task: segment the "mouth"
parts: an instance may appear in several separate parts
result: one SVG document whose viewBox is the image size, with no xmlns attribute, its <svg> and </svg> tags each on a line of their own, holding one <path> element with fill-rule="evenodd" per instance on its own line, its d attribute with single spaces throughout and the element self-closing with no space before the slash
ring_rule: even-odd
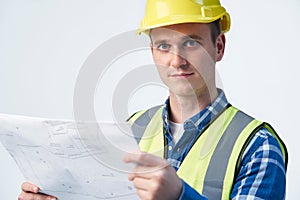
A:
<svg viewBox="0 0 300 200">
<path fill-rule="evenodd" d="M 169 75 L 169 77 L 174 78 L 188 78 L 193 75 L 195 74 L 192 72 L 190 73 L 178 73 Z"/>
</svg>

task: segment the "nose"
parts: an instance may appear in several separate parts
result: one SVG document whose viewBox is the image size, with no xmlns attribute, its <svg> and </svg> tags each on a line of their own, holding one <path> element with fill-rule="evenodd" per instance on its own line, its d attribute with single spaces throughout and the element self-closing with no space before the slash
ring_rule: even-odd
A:
<svg viewBox="0 0 300 200">
<path fill-rule="evenodd" d="M 183 52 L 182 52 L 178 49 L 177 49 L 171 52 L 171 60 L 170 64 L 172 67 L 177 68 L 181 67 L 186 66 L 187 62 L 187 60 L 186 60 L 184 55 Z"/>
</svg>

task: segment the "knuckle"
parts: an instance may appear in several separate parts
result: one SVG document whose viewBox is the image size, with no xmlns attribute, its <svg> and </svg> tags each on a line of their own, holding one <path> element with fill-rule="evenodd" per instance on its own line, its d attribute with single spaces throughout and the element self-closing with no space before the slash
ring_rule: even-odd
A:
<svg viewBox="0 0 300 200">
<path fill-rule="evenodd" d="M 148 189 L 149 193 L 148 197 L 151 199 L 153 199 L 156 195 L 157 194 L 159 193 L 159 190 L 161 186 L 160 183 L 159 183 L 156 181 L 151 181 L 153 182 L 149 185 Z"/>
<path fill-rule="evenodd" d="M 138 157 L 138 158 L 140 161 L 144 161 L 146 159 L 147 155 L 146 153 L 140 153 Z"/>
<path fill-rule="evenodd" d="M 134 187 L 137 188 L 138 188 L 139 184 L 137 179 L 134 179 L 133 182 Z"/>
<path fill-rule="evenodd" d="M 163 179 L 160 173 L 157 173 L 154 177 L 155 181 L 153 182 L 156 183 L 160 184 L 164 181 L 162 181 Z"/>
<path fill-rule="evenodd" d="M 158 192 L 161 185 L 161 182 L 154 182 L 152 186 L 152 191 L 153 193 L 157 193 Z"/>
<path fill-rule="evenodd" d="M 164 178 L 166 175 L 165 171 L 163 170 L 158 170 L 155 174 L 154 176 L 153 176 L 156 181 L 157 182 L 161 184 L 162 182 L 163 184 Z"/>
</svg>

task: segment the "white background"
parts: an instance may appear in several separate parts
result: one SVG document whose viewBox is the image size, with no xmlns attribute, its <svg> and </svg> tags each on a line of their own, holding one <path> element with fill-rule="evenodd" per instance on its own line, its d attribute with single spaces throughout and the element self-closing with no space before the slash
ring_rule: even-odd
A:
<svg viewBox="0 0 300 200">
<path fill-rule="evenodd" d="M 108 0 L 0 0 L 0 112 L 5 113 L 54 118 L 73 118 L 73 94 L 76 78 L 82 65 L 92 51 L 103 42 L 120 33 L 137 29 L 143 14 L 145 0 L 112 1 Z M 298 86 L 300 85 L 298 63 L 300 42 L 299 38 L 300 4 L 299 0 L 288 0 L 284 1 L 274 0 L 249 0 L 245 1 L 231 0 L 223 0 L 223 4 L 231 15 L 232 19 L 232 29 L 227 35 L 226 53 L 223 61 L 218 64 L 218 71 L 220 75 L 223 87 L 231 103 L 259 119 L 271 123 L 286 143 L 289 151 L 289 157 L 287 199 L 298 199 L 300 195 L 298 187 L 300 178 L 300 158 L 296 155 L 299 150 L 298 134 L 299 92 Z M 0 200 L 17 199 L 23 177 L 13 161 L 0 144 Z M 160 103 L 167 97 L 164 89 L 160 87 L 144 87 L 134 95 L 135 100 L 129 102 L 129 112 L 148 107 L 154 104 Z M 138 55 L 123 60 L 122 67 L 151 63 L 150 53 L 145 51 Z M 111 120 L 111 109 L 105 108 L 94 111 L 102 119 Z M 110 76 L 112 80 L 118 81 L 118 77 Z M 102 98 L 95 94 L 96 100 Z M 95 105 L 96 108 L 102 108 L 101 105 Z"/>
</svg>

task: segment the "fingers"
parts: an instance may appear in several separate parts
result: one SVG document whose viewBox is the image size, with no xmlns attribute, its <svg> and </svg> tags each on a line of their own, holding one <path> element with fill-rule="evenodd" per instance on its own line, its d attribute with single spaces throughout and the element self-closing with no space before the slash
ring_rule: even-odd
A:
<svg viewBox="0 0 300 200">
<path fill-rule="evenodd" d="M 165 173 L 160 176 L 154 175 L 153 179 L 149 179 L 142 177 L 136 176 L 132 181 L 138 195 L 141 199 L 164 199 L 162 200 L 169 199 L 178 199 L 179 196 L 181 192 L 182 184 L 181 180 L 176 176 L 176 180 L 172 177 Z M 179 185 L 178 183 L 179 180 Z"/>
<path fill-rule="evenodd" d="M 18 200 L 58 200 L 54 197 L 42 194 L 38 194 L 26 192 L 23 192 L 19 195 Z"/>
<path fill-rule="evenodd" d="M 146 179 L 150 179 L 157 176 L 158 177 L 162 175 L 161 173 L 163 173 L 162 169 L 168 167 L 169 163 L 164 159 L 158 157 L 147 153 L 137 152 L 139 153 L 130 153 L 126 154 L 124 158 L 124 162 L 130 162 L 135 163 L 137 164 L 127 178 L 131 181 L 138 177 L 141 178 Z"/>
<path fill-rule="evenodd" d="M 123 160 L 128 163 L 132 162 L 137 164 L 129 175 L 128 179 L 133 182 L 135 188 L 138 195 L 141 199 L 178 199 L 182 189 L 182 183 L 175 170 L 166 160 L 147 153 L 142 153 L 129 153 L 125 155 Z"/>
<path fill-rule="evenodd" d="M 149 196 L 150 196 L 148 191 L 144 190 L 137 190 L 137 194 L 141 199 L 145 199 L 145 197 L 148 197 L 150 200 Z"/>
<path fill-rule="evenodd" d="M 28 182 L 24 182 L 21 186 L 22 191 L 27 192 L 38 193 L 39 191 L 39 187 L 35 185 Z"/>
<path fill-rule="evenodd" d="M 154 176 L 158 176 L 162 173 L 161 169 L 165 168 L 167 166 L 150 166 L 152 167 L 141 165 L 137 165 L 137 166 L 133 168 L 132 172 L 129 174 L 128 178 L 130 181 L 134 179 L 136 177 L 138 177 L 146 179 L 150 179 L 156 177 Z"/>
<path fill-rule="evenodd" d="M 137 177 L 133 180 L 133 183 L 134 187 L 138 190 L 145 190 L 149 189 L 149 186 L 148 186 L 150 182 L 145 180 L 145 179 Z"/>
<path fill-rule="evenodd" d="M 168 165 L 168 164 L 165 159 L 160 158 L 156 156 L 152 155 L 148 153 L 138 152 L 140 153 L 128 153 L 124 156 L 123 161 L 127 163 L 135 163 L 139 165 L 152 166 L 164 166 Z"/>
<path fill-rule="evenodd" d="M 20 195 L 18 196 L 18 200 L 56 200 L 56 198 L 51 196 L 38 193 L 40 189 L 39 188 L 39 187 L 35 185 L 28 182 L 24 182 L 21 186 L 22 191 Z"/>
</svg>

